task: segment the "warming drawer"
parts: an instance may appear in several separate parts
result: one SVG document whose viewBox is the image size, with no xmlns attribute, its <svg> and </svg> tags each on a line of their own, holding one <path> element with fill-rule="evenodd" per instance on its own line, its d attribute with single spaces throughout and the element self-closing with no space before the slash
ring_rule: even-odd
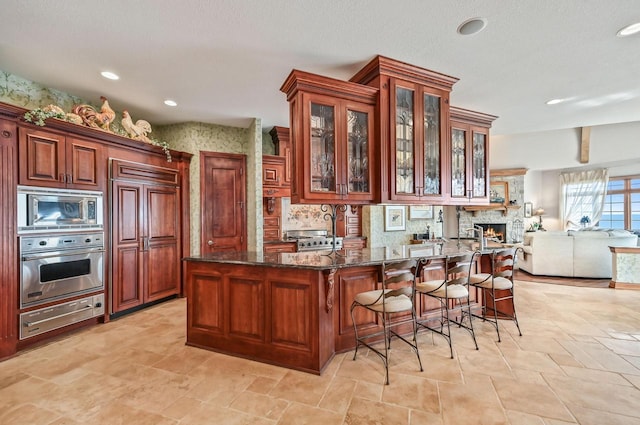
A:
<svg viewBox="0 0 640 425">
<path fill-rule="evenodd" d="M 104 294 L 99 294 L 80 299 L 20 314 L 20 340 L 38 335 L 59 328 L 104 314 Z"/>
</svg>

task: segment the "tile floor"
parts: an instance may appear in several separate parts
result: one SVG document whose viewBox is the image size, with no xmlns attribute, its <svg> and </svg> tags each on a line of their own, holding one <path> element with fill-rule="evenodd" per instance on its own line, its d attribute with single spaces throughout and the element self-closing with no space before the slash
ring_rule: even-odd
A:
<svg viewBox="0 0 640 425">
<path fill-rule="evenodd" d="M 399 342 L 393 344 L 390 385 L 385 387 L 381 360 L 365 350 L 354 363 L 351 352 L 337 355 L 321 377 L 185 346 L 185 299 L 174 300 L 65 337 L 0 362 L 0 424 L 28 424 L 152 424 L 325 424 L 403 424 L 620 425 L 640 424 L 640 291 L 573 287 L 517 281 L 517 305 L 524 337 L 519 337 L 512 322 L 503 322 L 503 341 L 497 344 L 493 328 L 476 320 L 480 350 L 474 350 L 469 335 L 461 331 L 454 333 L 455 359 L 450 359 L 445 341 L 438 335 L 420 333 L 420 347 L 425 371 L 419 373 L 415 356 Z"/>
</svg>

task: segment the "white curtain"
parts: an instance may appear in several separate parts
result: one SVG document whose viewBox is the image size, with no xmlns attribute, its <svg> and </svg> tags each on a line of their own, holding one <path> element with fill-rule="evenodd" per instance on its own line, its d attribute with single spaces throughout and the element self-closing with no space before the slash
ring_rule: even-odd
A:
<svg viewBox="0 0 640 425">
<path fill-rule="evenodd" d="M 590 220 L 588 225 L 595 225 L 600 219 L 602 215 L 608 181 L 608 169 L 598 169 L 585 171 L 561 173 L 560 178 L 561 196 L 560 203 L 564 230 L 581 228 L 581 219 L 586 216 Z"/>
</svg>

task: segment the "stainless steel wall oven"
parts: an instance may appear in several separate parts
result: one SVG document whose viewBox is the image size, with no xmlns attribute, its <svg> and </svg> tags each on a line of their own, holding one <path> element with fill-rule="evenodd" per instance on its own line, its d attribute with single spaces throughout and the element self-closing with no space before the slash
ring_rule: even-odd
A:
<svg viewBox="0 0 640 425">
<path fill-rule="evenodd" d="M 85 300 L 68 300 L 80 295 L 93 293 L 104 289 L 104 233 L 82 233 L 36 236 L 21 236 L 20 241 L 21 271 L 20 276 L 20 309 L 26 309 L 46 303 L 58 302 L 55 306 L 50 305 L 40 310 L 33 310 L 21 314 L 21 338 L 30 336 L 96 316 L 104 313 L 104 303 L 103 294 L 95 294 Z M 37 321 L 37 330 L 27 329 L 34 327 Z"/>
</svg>

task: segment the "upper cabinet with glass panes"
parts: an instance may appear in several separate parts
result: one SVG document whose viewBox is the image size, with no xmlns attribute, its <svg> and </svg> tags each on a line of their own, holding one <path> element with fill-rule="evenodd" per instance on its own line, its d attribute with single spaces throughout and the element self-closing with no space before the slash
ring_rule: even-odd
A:
<svg viewBox="0 0 640 425">
<path fill-rule="evenodd" d="M 468 205 L 489 204 L 489 129 L 492 122 L 498 117 L 451 106 L 450 111 L 451 140 L 450 145 L 450 194 L 447 204 L 461 204 Z"/>
<path fill-rule="evenodd" d="M 453 85 L 459 79 L 381 56 L 377 56 L 350 80 L 375 87 L 380 90 L 380 116 L 379 123 L 382 179 L 381 184 L 380 202 L 392 202 L 410 204 L 441 204 L 447 199 L 449 182 L 445 175 L 447 171 L 449 138 L 449 95 Z"/>
<path fill-rule="evenodd" d="M 358 204 L 373 203 L 379 180 L 376 163 L 374 135 L 376 122 L 375 109 L 378 92 L 375 88 L 294 70 L 287 78 L 281 89 L 287 96 L 290 106 L 293 170 L 291 199 L 293 203 L 333 203 Z"/>
</svg>

